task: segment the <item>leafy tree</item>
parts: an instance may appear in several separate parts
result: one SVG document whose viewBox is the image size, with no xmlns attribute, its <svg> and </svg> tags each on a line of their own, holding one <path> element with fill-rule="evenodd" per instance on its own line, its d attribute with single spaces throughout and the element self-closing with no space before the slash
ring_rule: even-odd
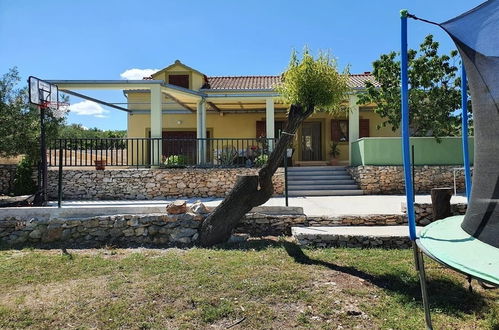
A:
<svg viewBox="0 0 499 330">
<path fill-rule="evenodd" d="M 458 68 L 455 64 L 458 60 L 458 53 L 454 50 L 448 55 L 438 55 L 439 43 L 433 40 L 433 35 L 427 35 L 420 46 L 419 51 L 410 49 L 408 53 L 409 105 L 410 111 L 410 127 L 412 136 L 431 136 L 438 137 L 458 134 L 460 117 L 453 115 L 454 111 L 461 108 L 460 79 L 458 75 Z M 399 128 L 401 120 L 400 89 L 400 66 L 399 53 L 392 52 L 382 55 L 373 64 L 373 74 L 379 86 L 370 81 L 366 83 L 366 93 L 360 95 L 359 104 L 374 104 L 374 111 L 385 119 L 381 126 L 390 125 L 394 131 Z"/>
<path fill-rule="evenodd" d="M 6 157 L 21 155 L 25 155 L 32 163 L 38 159 L 39 151 L 39 142 L 40 122 L 38 109 L 29 105 L 28 98 L 28 91 L 26 86 L 19 88 L 18 85 L 21 79 L 18 72 L 17 68 L 14 67 L 1 77 L 0 84 L 0 155 Z M 57 119 L 48 114 L 46 122 L 47 134 L 47 138 L 52 138 L 57 136 L 57 132 L 64 119 Z"/>
<path fill-rule="evenodd" d="M 267 162 L 255 176 L 240 176 L 229 194 L 207 219 L 203 222 L 198 243 L 203 246 L 209 246 L 227 241 L 242 217 L 254 207 L 265 203 L 273 194 L 272 176 L 281 164 L 287 148 L 300 124 L 316 111 L 326 111 L 330 113 L 335 113 L 347 111 L 341 104 L 346 100 L 346 95 L 349 89 L 347 84 L 348 74 L 347 70 L 342 74 L 338 73 L 336 62 L 329 54 L 321 53 L 315 59 L 307 48 L 305 49 L 301 58 L 293 51 L 290 63 L 283 75 L 283 83 L 276 89 L 281 93 L 283 100 L 291 105 L 288 111 L 284 131 L 268 158 Z"/>
<path fill-rule="evenodd" d="M 13 67 L 0 78 L 0 156 L 7 157 L 22 155 L 25 156 L 18 165 L 14 182 L 14 194 L 26 194 L 35 192 L 36 186 L 32 178 L 33 168 L 37 163 L 39 159 L 39 149 L 40 119 L 39 110 L 35 107 L 30 106 L 28 100 L 28 91 L 26 86 L 19 88 L 20 77 L 17 68 Z M 63 122 L 64 118 L 59 119 L 55 118 L 49 113 L 46 117 L 46 129 L 47 139 L 55 137 L 58 129 Z"/>
<path fill-rule="evenodd" d="M 126 149 L 126 142 L 118 139 L 126 137 L 127 132 L 124 130 L 101 130 L 97 128 L 93 128 L 89 129 L 85 128 L 80 124 L 72 124 L 70 125 L 62 126 L 59 131 L 58 137 L 64 139 L 71 139 L 66 142 L 65 147 L 68 149 L 91 149 L 100 148 L 101 144 L 96 144 L 96 142 L 90 139 L 96 139 L 117 138 L 118 140 L 107 141 L 107 143 L 101 145 L 109 148 L 120 149 Z"/>
</svg>

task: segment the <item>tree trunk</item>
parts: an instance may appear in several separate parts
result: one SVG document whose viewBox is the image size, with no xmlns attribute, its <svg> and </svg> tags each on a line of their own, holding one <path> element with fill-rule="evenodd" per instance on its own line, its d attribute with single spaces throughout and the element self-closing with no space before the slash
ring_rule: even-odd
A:
<svg viewBox="0 0 499 330">
<path fill-rule="evenodd" d="M 253 208 L 262 204 L 269 200 L 273 193 L 273 188 L 272 177 L 282 162 L 289 144 L 292 140 L 296 131 L 302 122 L 313 113 L 313 107 L 309 107 L 305 111 L 301 106 L 293 105 L 290 108 L 285 128 L 283 133 L 269 156 L 267 164 L 262 167 L 257 175 L 251 176 L 239 176 L 235 185 L 229 194 L 215 210 L 206 218 L 201 227 L 200 235 L 197 243 L 202 246 L 210 246 L 225 242 L 229 239 L 233 231 L 244 215 Z"/>
<path fill-rule="evenodd" d="M 451 214 L 451 206 L 450 202 L 452 195 L 452 188 L 435 188 L 431 190 L 431 196 L 433 213 L 433 217 L 434 221 L 441 219 L 448 218 Z"/>
</svg>

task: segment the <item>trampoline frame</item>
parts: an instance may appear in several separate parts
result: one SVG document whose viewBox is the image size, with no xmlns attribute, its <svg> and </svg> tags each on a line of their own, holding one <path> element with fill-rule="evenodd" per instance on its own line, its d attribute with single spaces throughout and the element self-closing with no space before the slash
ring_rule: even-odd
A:
<svg viewBox="0 0 499 330">
<path fill-rule="evenodd" d="M 408 66 L 407 23 L 408 17 L 439 26 L 439 24 L 426 20 L 418 18 L 416 16 L 409 14 L 407 10 L 400 10 L 401 26 L 401 99 L 402 121 L 401 125 L 402 129 L 402 149 L 406 195 L 406 200 L 409 230 L 409 236 L 412 242 L 416 272 L 418 271 L 427 329 L 433 329 L 430 312 L 425 268 L 423 255 L 425 254 L 430 258 L 442 265 L 466 276 L 471 285 L 471 279 L 474 278 L 483 282 L 496 286 L 497 285 L 481 278 L 477 277 L 451 266 L 439 259 L 424 248 L 417 236 L 414 206 L 414 193 L 411 172 L 409 120 Z M 462 117 L 462 140 L 463 158 L 465 177 L 466 196 L 469 202 L 471 193 L 471 174 L 469 162 L 468 139 L 468 116 L 467 101 L 468 103 L 466 74 L 464 63 L 462 63 L 461 72 L 461 95 Z"/>
</svg>

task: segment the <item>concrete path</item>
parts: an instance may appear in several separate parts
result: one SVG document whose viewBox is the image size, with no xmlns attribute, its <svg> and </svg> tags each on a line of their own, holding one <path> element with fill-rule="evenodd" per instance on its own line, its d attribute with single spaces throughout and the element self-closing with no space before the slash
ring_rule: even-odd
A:
<svg viewBox="0 0 499 330">
<path fill-rule="evenodd" d="M 289 197 L 289 206 L 293 206 L 302 207 L 306 216 L 326 216 L 349 215 L 386 214 L 402 214 L 401 208 L 401 204 L 405 202 L 405 195 L 363 195 L 361 196 L 325 196 Z M 136 201 L 131 200 L 109 201 L 63 201 L 63 207 L 76 207 L 80 206 L 93 208 L 108 207 L 113 207 L 119 209 L 134 207 L 141 209 L 155 209 L 162 208 L 175 199 L 167 199 L 163 200 L 158 200 Z M 187 198 L 188 203 L 192 203 L 198 200 L 200 200 L 208 206 L 217 206 L 222 200 L 222 198 Z M 285 197 L 273 197 L 263 206 L 285 206 Z M 416 203 L 431 203 L 431 199 L 430 195 L 416 195 Z M 463 196 L 453 196 L 450 203 L 466 203 L 466 198 Z M 51 202 L 50 205 L 56 208 L 57 202 Z"/>
</svg>

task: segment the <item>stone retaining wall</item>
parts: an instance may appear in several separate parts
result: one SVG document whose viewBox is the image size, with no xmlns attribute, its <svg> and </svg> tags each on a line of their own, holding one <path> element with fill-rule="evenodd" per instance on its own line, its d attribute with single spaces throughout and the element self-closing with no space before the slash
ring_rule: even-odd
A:
<svg viewBox="0 0 499 330">
<path fill-rule="evenodd" d="M 291 235 L 291 227 L 308 227 L 331 226 L 339 226 L 392 225 L 402 224 L 407 222 L 405 215 L 389 215 L 381 214 L 369 215 L 349 216 L 349 215 L 329 217 L 325 216 L 321 217 L 308 217 L 304 215 L 269 215 L 257 213 L 248 213 L 236 229 L 236 233 L 247 233 L 253 236 L 278 235 Z"/>
<path fill-rule="evenodd" d="M 0 165 L 0 194 L 8 194 L 12 191 L 13 187 L 13 183 L 16 171 L 16 165 L 14 164 L 10 164 L 6 165 Z"/>
<path fill-rule="evenodd" d="M 424 226 L 434 221 L 433 216 L 433 211 L 431 203 L 414 203 L 415 214 L 415 218 L 417 225 Z M 467 208 L 467 204 L 463 203 L 456 204 L 451 204 L 451 216 L 458 215 L 465 215 Z M 402 206 L 402 212 L 407 213 L 407 209 L 405 203 Z M 407 216 L 403 215 L 404 219 Z"/>
<path fill-rule="evenodd" d="M 409 248 L 413 245 L 407 236 L 383 237 L 365 236 L 333 235 L 329 236 L 311 235 L 295 235 L 298 244 L 304 246 L 310 246 L 322 248 L 329 247 L 367 248 L 394 248 L 398 249 L 405 248 Z"/>
<path fill-rule="evenodd" d="M 167 206 L 164 213 L 142 214 L 101 215 L 84 218 L 52 218 L 45 216 L 36 218 L 28 215 L 15 217 L 9 216 L 0 219 L 0 243 L 9 246 L 15 245 L 22 246 L 30 245 L 37 246 L 93 247 L 107 244 L 121 246 L 153 246 L 192 245 L 198 236 L 198 229 L 211 210 L 198 201 L 188 208 L 185 201 L 177 201 Z M 275 207 L 259 207 L 246 214 L 234 233 L 245 233 L 253 236 L 282 235 L 290 235 L 292 227 L 340 226 L 374 225 L 392 225 L 401 224 L 406 221 L 404 215 L 379 215 L 320 217 L 306 217 L 301 208 Z"/>
<path fill-rule="evenodd" d="M 238 175 L 255 175 L 259 169 L 244 168 L 240 169 L 209 169 L 188 168 L 184 169 L 110 169 L 101 171 L 78 169 L 64 169 L 63 174 L 63 199 L 94 200 L 109 200 L 132 199 L 142 200 L 149 199 L 158 199 L 166 197 L 224 197 L 234 185 Z M 49 198 L 57 199 L 58 169 L 49 170 L 48 189 Z M 279 195 L 283 194 L 284 178 L 283 170 L 279 168 L 273 178 L 275 194 Z"/>
<path fill-rule="evenodd" d="M 346 168 L 359 186 L 366 194 L 405 194 L 405 186 L 402 166 L 359 166 Z M 415 166 L 415 181 L 414 185 L 417 193 L 430 193 L 432 188 L 447 187 L 453 187 L 453 169 L 459 166 Z M 456 171 L 456 185 L 458 191 L 464 191 L 464 178 L 463 171 Z"/>
<path fill-rule="evenodd" d="M 205 217 L 198 215 L 185 213 L 177 215 L 163 214 L 129 215 L 101 216 L 78 220 L 72 219 L 58 219 L 42 220 L 34 219 L 23 221 L 8 219 L 0 222 L 0 242 L 4 245 L 17 246 L 82 247 L 94 247 L 106 245 L 127 246 L 156 246 L 189 245 L 197 239 L 199 227 Z"/>
</svg>

